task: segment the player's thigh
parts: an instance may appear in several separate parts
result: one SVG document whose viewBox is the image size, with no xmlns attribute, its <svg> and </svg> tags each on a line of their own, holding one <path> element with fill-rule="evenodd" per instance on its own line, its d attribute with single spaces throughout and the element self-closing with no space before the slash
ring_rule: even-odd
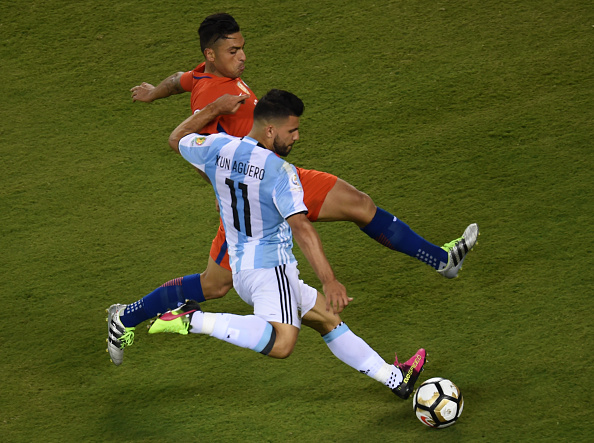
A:
<svg viewBox="0 0 594 443">
<path fill-rule="evenodd" d="M 314 306 L 303 315 L 302 320 L 303 325 L 311 328 L 323 335 L 327 334 L 340 324 L 341 320 L 339 315 L 332 312 L 334 311 L 327 311 L 325 298 L 321 293 L 317 292 L 316 300 Z"/>
<path fill-rule="evenodd" d="M 242 299 L 254 308 L 254 315 L 258 316 L 269 322 L 288 324 L 300 328 L 301 324 L 301 317 L 299 312 L 302 304 L 301 287 L 296 263 L 280 265 L 274 268 L 246 270 L 241 271 L 233 276 L 234 285 L 237 292 Z"/>
<path fill-rule="evenodd" d="M 373 201 L 369 196 L 343 180 L 338 179 L 334 187 L 330 190 L 323 203 L 318 216 L 318 221 L 351 221 L 355 223 L 360 227 L 363 227 L 370 223 L 374 216 L 377 208 Z"/>
<path fill-rule="evenodd" d="M 201 275 L 200 279 L 204 296 L 208 300 L 223 297 L 233 286 L 233 277 L 231 271 L 226 269 L 218 264 L 209 256 L 207 268 Z"/>
</svg>

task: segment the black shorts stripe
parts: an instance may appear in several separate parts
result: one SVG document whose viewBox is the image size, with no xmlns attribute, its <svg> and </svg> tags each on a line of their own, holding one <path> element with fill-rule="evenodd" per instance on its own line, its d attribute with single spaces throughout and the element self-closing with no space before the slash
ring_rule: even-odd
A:
<svg viewBox="0 0 594 443">
<path fill-rule="evenodd" d="M 283 289 L 284 283 L 281 278 L 280 271 L 279 267 L 275 267 L 275 271 L 277 279 L 277 282 L 279 290 L 279 298 L 281 309 L 281 322 L 285 324 L 285 315 L 283 307 L 283 297 L 282 295 L 284 291 Z"/>
<path fill-rule="evenodd" d="M 291 324 L 293 323 L 292 306 L 292 301 L 290 283 L 288 278 L 286 274 L 286 264 L 284 264 L 282 270 L 283 275 L 286 283 L 286 290 L 287 310 L 289 318 L 289 323 Z"/>
<path fill-rule="evenodd" d="M 279 300 L 280 304 L 281 316 L 282 323 L 292 324 L 293 320 L 292 311 L 292 305 L 291 298 L 289 281 L 286 275 L 286 265 L 282 265 L 275 267 L 275 271 L 279 290 Z"/>
</svg>

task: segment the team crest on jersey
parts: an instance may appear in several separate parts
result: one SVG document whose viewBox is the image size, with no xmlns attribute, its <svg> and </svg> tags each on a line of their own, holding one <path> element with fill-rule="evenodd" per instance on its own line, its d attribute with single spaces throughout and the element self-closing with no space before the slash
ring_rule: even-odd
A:
<svg viewBox="0 0 594 443">
<path fill-rule="evenodd" d="M 301 190 L 301 185 L 298 178 L 296 174 L 293 174 L 290 179 L 292 190 Z"/>
<path fill-rule="evenodd" d="M 205 143 L 206 139 L 206 137 L 205 137 L 199 136 L 201 137 L 196 137 L 194 141 L 196 144 L 197 145 L 199 146 Z"/>
<path fill-rule="evenodd" d="M 249 90 L 246 84 L 240 79 L 239 81 L 238 79 L 237 85 L 240 90 L 246 94 L 250 94 Z"/>
</svg>

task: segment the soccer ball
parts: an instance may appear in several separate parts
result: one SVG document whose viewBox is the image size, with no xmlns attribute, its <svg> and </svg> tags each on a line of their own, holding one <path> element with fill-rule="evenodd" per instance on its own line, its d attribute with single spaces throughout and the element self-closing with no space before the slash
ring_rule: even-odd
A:
<svg viewBox="0 0 594 443">
<path fill-rule="evenodd" d="M 447 379 L 436 377 L 428 380 L 421 384 L 414 396 L 413 401 L 413 408 L 418 419 L 426 425 L 435 428 L 444 428 L 450 426 L 455 423 L 460 416 L 462 412 L 464 404 L 463 396 L 457 386 Z"/>
</svg>

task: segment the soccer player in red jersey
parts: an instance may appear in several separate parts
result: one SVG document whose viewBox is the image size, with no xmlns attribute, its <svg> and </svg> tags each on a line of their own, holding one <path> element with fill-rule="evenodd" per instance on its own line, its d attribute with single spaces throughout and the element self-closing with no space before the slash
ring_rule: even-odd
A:
<svg viewBox="0 0 594 443">
<path fill-rule="evenodd" d="M 222 13 L 206 17 L 199 29 L 201 49 L 206 60 L 192 71 L 178 72 L 168 77 L 156 86 L 146 83 L 133 87 L 131 91 L 133 101 L 150 102 L 176 94 L 190 92 L 192 112 L 207 112 L 210 122 L 200 131 L 204 133 L 224 132 L 239 137 L 247 134 L 253 122 L 252 115 L 257 100 L 255 95 L 240 77 L 245 68 L 244 40 L 238 24 L 230 15 Z M 466 255 L 475 244 L 478 234 L 478 226 L 474 224 L 469 225 L 462 236 L 440 247 L 429 242 L 417 234 L 406 224 L 389 212 L 377 207 L 371 198 L 348 183 L 331 174 L 296 167 L 304 190 L 304 201 L 309 211 L 308 218 L 312 221 L 351 221 L 370 237 L 387 247 L 415 258 L 429 265 L 447 278 L 456 277 Z M 110 333 L 108 349 L 114 363 L 120 364 L 123 357 L 123 349 L 131 343 L 136 325 L 163 312 L 183 304 L 187 298 L 199 301 L 223 297 L 233 285 L 228 260 L 224 230 L 220 224 L 217 235 L 213 242 L 207 267 L 203 273 L 188 275 L 168 282 L 134 303 L 108 310 L 115 313 L 110 321 L 114 326 Z M 238 96 L 243 103 L 232 111 L 217 112 L 217 106 L 208 108 L 208 104 L 227 94 Z"/>
</svg>

